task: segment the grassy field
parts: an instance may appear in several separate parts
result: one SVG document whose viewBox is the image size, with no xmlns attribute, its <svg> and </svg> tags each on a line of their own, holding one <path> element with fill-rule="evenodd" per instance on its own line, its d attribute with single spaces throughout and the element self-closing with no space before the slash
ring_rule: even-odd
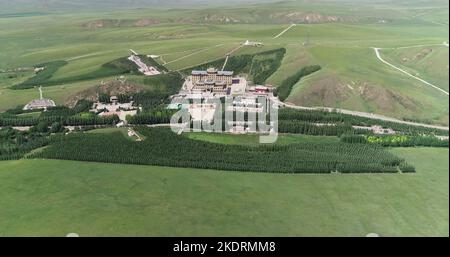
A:
<svg viewBox="0 0 450 257">
<path fill-rule="evenodd" d="M 199 133 L 195 132 L 185 133 L 184 135 L 191 139 L 207 141 L 208 142 L 226 144 L 254 145 L 256 146 L 260 144 L 259 141 L 259 135 L 241 135 L 227 134 L 209 133 L 203 132 Z M 276 144 L 288 144 L 302 142 L 325 142 L 330 143 L 339 141 L 339 137 L 325 136 L 316 136 L 288 134 L 279 134 L 277 140 Z"/>
<path fill-rule="evenodd" d="M 103 235 L 192 236 L 334 236 L 364 236 L 368 233 L 374 232 L 384 236 L 449 236 L 449 213 L 448 148 L 395 148 L 392 152 L 405 158 L 417 168 L 416 174 L 293 175 L 229 172 L 146 166 L 140 166 L 49 160 L 24 160 L 0 162 L 0 207 L 0 235 L 44 235 L 63 236 L 73 231 L 83 236 Z"/>
<path fill-rule="evenodd" d="M 281 48 L 287 49 L 280 66 L 265 82 L 278 86 L 288 77 L 308 65 L 320 65 L 322 70 L 303 78 L 295 85 L 286 101 L 305 106 L 328 106 L 376 113 L 404 119 L 449 125 L 449 97 L 381 63 L 376 57 L 373 47 L 381 47 L 383 58 L 444 89 L 449 90 L 448 63 L 448 47 L 441 43 L 449 41 L 449 3 L 445 0 L 426 1 L 418 0 L 369 3 L 373 1 L 347 1 L 337 4 L 327 1 L 295 1 L 242 5 L 191 9 L 168 3 L 167 7 L 126 10 L 120 1 L 114 1 L 120 8 L 107 8 L 104 3 L 81 0 L 76 3 L 42 6 L 29 0 L 19 2 L 9 1 L 0 12 L 0 112 L 24 104 L 40 95 L 36 88 L 17 90 L 10 88 L 34 76 L 33 67 L 39 64 L 60 61 L 68 62 L 51 75 L 52 80 L 63 81 L 68 78 L 81 77 L 98 70 L 104 64 L 128 55 L 131 48 L 141 54 L 161 55 L 157 60 L 171 70 L 180 70 L 222 58 L 246 40 L 263 42 L 262 48 L 240 47 L 232 55 L 249 54 Z M 415 167 L 417 173 L 371 174 L 284 174 L 227 171 L 142 165 L 133 165 L 42 159 L 0 161 L 0 236 L 63 236 L 72 232 L 85 236 L 364 236 L 369 233 L 377 233 L 383 236 L 449 236 L 449 148 L 390 148 L 391 152 Z M 117 75 L 49 86 L 44 88 L 44 97 L 52 99 L 59 105 L 65 104 L 76 95 L 93 89 L 103 81 L 116 80 Z M 220 144 L 258 146 L 258 136 L 200 133 L 184 133 L 181 137 Z M 323 143 L 328 148 L 340 140 L 336 137 L 309 136 L 282 134 L 276 142 L 282 145 Z M 125 79 L 147 90 L 159 90 L 159 85 L 144 82 L 144 77 L 127 75 Z M 88 131 L 89 135 L 115 133 L 130 140 L 126 128 L 109 128 Z M 283 164 L 294 165 L 301 163 L 300 157 L 287 157 Z M 273 38 L 292 23 L 298 24 L 278 38 Z M 41 153 L 49 148 L 38 148 L 32 153 Z M 193 163 L 202 163 L 205 154 Z M 38 113 L 29 113 L 22 116 L 34 116 Z M 124 149 L 116 145 L 113 150 Z"/>
<path fill-rule="evenodd" d="M 122 127 L 122 128 L 113 127 L 111 128 L 105 128 L 90 130 L 86 132 L 89 133 L 96 133 L 105 134 L 117 132 L 121 132 L 124 137 L 132 141 L 136 141 L 138 138 L 138 137 L 134 135 L 130 137 L 128 134 L 128 128 L 126 128 Z M 141 139 L 145 139 L 145 137 L 139 134 L 139 136 Z"/>
<path fill-rule="evenodd" d="M 233 54 L 251 53 L 284 47 L 287 51 L 280 67 L 266 82 L 276 85 L 306 65 L 321 65 L 323 70 L 309 78 L 301 79 L 287 100 L 300 105 L 322 105 L 378 113 L 401 118 L 444 124 L 448 124 L 448 97 L 427 87 L 422 84 L 383 65 L 377 60 L 371 47 L 392 48 L 422 44 L 440 44 L 448 39 L 448 2 L 436 1 L 426 5 L 419 1 L 404 3 L 377 3 L 370 5 L 350 2 L 340 5 L 324 2 L 311 3 L 302 1 L 257 5 L 226 7 L 218 9 L 132 10 L 77 13 L 69 14 L 65 12 L 18 15 L 6 15 L 0 19 L 0 69 L 9 70 L 21 67 L 30 67 L 40 63 L 63 60 L 69 62 L 52 76 L 56 80 L 87 74 L 100 68 L 102 64 L 127 55 L 131 48 L 143 54 L 154 54 L 163 56 L 159 61 L 171 69 L 182 69 L 220 58 L 247 39 L 263 42 L 264 46 L 260 48 L 241 48 Z M 12 91 L 8 88 L 33 76 L 32 72 L 21 72 L 17 77 L 9 78 L 10 73 L 0 73 L 0 111 L 23 104 L 36 97 L 35 90 Z M 430 55 L 431 62 L 405 63 L 405 67 L 424 75 L 428 79 L 448 88 L 448 70 L 442 57 L 449 48 L 442 47 Z M 64 104 L 64 99 L 84 88 L 95 86 L 98 80 L 54 86 L 47 94 L 59 104 Z M 277 39 L 272 38 L 292 22 L 299 23 Z M 391 53 L 386 50 L 386 57 L 394 61 L 405 54 L 401 51 Z M 311 24 L 305 24 L 304 20 L 307 14 L 319 14 Z M 138 25 L 147 19 L 156 22 L 145 25 Z M 327 18 L 336 18 L 337 22 L 328 22 Z"/>
<path fill-rule="evenodd" d="M 382 49 L 383 56 L 392 63 L 403 68 L 412 74 L 426 80 L 447 91 L 449 90 L 449 59 L 447 58 L 449 54 L 449 47 L 442 45 L 434 45 L 430 46 L 423 46 L 406 48 L 388 49 Z"/>
<path fill-rule="evenodd" d="M 65 103 L 71 96 L 76 94 L 91 87 L 99 85 L 102 79 L 98 79 L 94 80 L 91 80 L 62 85 L 47 87 L 43 88 L 43 93 L 44 97 L 54 100 L 56 104 L 61 105 Z M 39 92 L 36 88 L 21 90 L 0 89 L 0 111 L 4 111 L 11 108 L 14 108 L 19 105 L 23 105 L 34 99 L 39 98 Z"/>
</svg>

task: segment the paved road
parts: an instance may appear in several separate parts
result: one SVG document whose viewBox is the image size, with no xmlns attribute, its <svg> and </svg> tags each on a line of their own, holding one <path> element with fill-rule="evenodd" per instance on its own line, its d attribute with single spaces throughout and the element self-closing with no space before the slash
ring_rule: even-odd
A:
<svg viewBox="0 0 450 257">
<path fill-rule="evenodd" d="M 442 89 L 437 86 L 430 83 L 420 78 L 415 76 L 404 70 L 386 61 L 380 56 L 380 51 L 379 53 L 380 48 L 373 48 L 375 52 L 377 57 L 380 61 L 397 70 L 413 78 L 422 82 L 427 85 L 432 87 L 440 91 L 448 96 L 449 94 L 448 92 Z"/>
<path fill-rule="evenodd" d="M 431 128 L 445 130 L 449 131 L 449 127 L 412 122 L 400 120 L 395 118 L 385 116 L 376 114 L 349 110 L 336 108 L 324 107 L 307 107 L 295 105 L 290 103 L 286 103 L 282 102 L 277 99 L 276 102 L 279 106 L 281 106 L 294 109 L 303 110 L 327 111 L 329 112 L 334 111 L 345 114 L 368 118 L 398 123 L 415 126 L 418 126 Z M 151 125 L 146 125 L 149 127 L 170 127 L 172 124 L 153 124 Z"/>
<path fill-rule="evenodd" d="M 283 106 L 289 108 L 301 110 L 314 110 L 327 111 L 332 112 L 330 111 L 335 111 L 339 113 L 347 114 L 356 116 L 361 117 L 386 121 L 404 124 L 408 125 L 425 127 L 444 130 L 449 130 L 449 127 L 443 126 L 433 125 L 414 122 L 405 121 L 394 118 L 376 114 L 349 110 L 336 108 L 324 107 L 309 107 L 299 106 L 289 103 L 285 103 L 278 100 L 278 105 Z"/>
</svg>

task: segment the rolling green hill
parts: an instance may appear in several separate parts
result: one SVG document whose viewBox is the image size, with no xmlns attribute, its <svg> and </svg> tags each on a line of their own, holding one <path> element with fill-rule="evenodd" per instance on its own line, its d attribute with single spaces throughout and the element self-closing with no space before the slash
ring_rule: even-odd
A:
<svg viewBox="0 0 450 257">
<path fill-rule="evenodd" d="M 277 86 L 304 67 L 310 65 L 320 65 L 322 70 L 300 80 L 293 88 L 287 100 L 296 104 L 309 106 L 322 105 L 382 114 L 399 118 L 439 124 L 448 124 L 448 98 L 416 81 L 389 68 L 377 60 L 372 47 L 393 48 L 404 46 L 438 44 L 448 40 L 448 3 L 444 1 L 414 2 L 381 1 L 375 2 L 343 1 L 338 4 L 327 1 L 287 1 L 275 3 L 262 3 L 246 5 L 229 5 L 225 7 L 170 9 L 163 12 L 155 9 L 124 10 L 79 12 L 72 14 L 51 11 L 38 15 L 20 15 L 0 18 L 0 70 L 7 71 L 0 74 L 0 110 L 8 109 L 27 102 L 36 97 L 36 90 L 28 89 L 14 93 L 9 87 L 26 81 L 34 75 L 31 71 L 17 71 L 18 68 L 29 68 L 41 63 L 60 61 L 68 62 L 52 75 L 52 79 L 59 82 L 44 91 L 47 96 L 55 99 L 58 104 L 63 104 L 67 98 L 97 84 L 102 80 L 114 79 L 116 77 L 96 78 L 80 82 L 69 80 L 86 74 L 92 74 L 101 69 L 104 64 L 128 55 L 130 47 L 142 54 L 153 54 L 161 56 L 157 61 L 172 70 L 180 70 L 220 59 L 247 39 L 265 43 L 261 48 L 241 48 L 232 54 L 238 55 L 283 48 L 287 50 L 279 68 L 266 81 Z M 433 52 L 423 61 L 402 63 L 404 55 L 413 56 L 412 52 L 383 50 L 383 56 L 448 88 L 448 70 L 442 57 L 449 48 L 434 48 Z M 299 23 L 279 37 L 273 38 L 292 23 Z"/>
<path fill-rule="evenodd" d="M 380 125 L 380 121 L 348 117 L 337 125 L 319 127 L 311 123 L 336 123 L 334 113 L 312 113 L 284 109 L 279 112 L 283 132 L 312 134 L 280 134 L 276 144 L 262 146 L 257 135 L 240 135 L 204 133 L 185 133 L 176 136 L 166 128 L 135 128 L 144 141 L 128 136 L 128 128 L 107 128 L 62 135 L 11 133 L 0 144 L 3 157 L 16 160 L 0 161 L 0 236 L 64 236 L 71 232 L 86 236 L 364 236 L 372 232 L 385 236 L 449 236 L 449 147 L 382 147 L 377 144 L 347 143 L 359 137 L 340 133 L 357 131 L 350 125 Z M 304 106 L 327 106 L 381 114 L 407 120 L 449 125 L 449 97 L 377 60 L 373 47 L 381 48 L 381 56 L 389 62 L 448 91 L 449 87 L 448 62 L 449 22 L 449 3 L 445 0 L 325 0 L 249 1 L 190 0 L 184 1 L 140 0 L 134 1 L 0 0 L 0 112 L 19 106 L 39 97 L 37 86 L 43 86 L 44 97 L 52 99 L 59 105 L 73 105 L 77 99 L 96 96 L 102 86 L 106 93 L 125 88 L 145 104 L 144 115 L 165 113 L 158 109 L 153 113 L 154 103 L 176 92 L 182 83 L 182 74 L 195 67 L 221 66 L 227 53 L 232 52 L 227 68 L 248 75 L 248 79 L 277 86 L 286 102 Z M 125 59 L 131 48 L 142 55 L 157 55 L 156 61 L 170 71 L 166 74 L 149 78 L 137 73 L 134 66 Z M 58 112 L 74 112 L 62 106 L 46 112 L 4 113 L 0 114 L 6 121 L 40 119 Z M 421 128 L 410 129 L 406 126 L 386 122 L 381 124 L 404 132 L 410 137 L 425 132 L 448 136 L 447 132 Z M 301 70 L 313 66 L 322 68 L 298 79 Z M 241 47 L 245 40 L 263 42 L 262 47 Z M 35 74 L 34 68 L 41 66 L 49 68 Z M 115 89 L 116 83 L 123 83 L 123 88 Z M 328 174 L 299 174 L 303 172 L 315 172 Z M 413 166 L 416 172 L 406 173 Z M 354 171 L 360 174 L 341 174 Z M 328 136 L 326 129 L 334 132 Z M 273 172 L 298 172 L 280 174 Z"/>
<path fill-rule="evenodd" d="M 392 63 L 407 70 L 414 75 L 422 78 L 430 82 L 447 91 L 449 90 L 449 58 L 448 60 L 449 50 L 448 46 L 440 45 L 420 46 L 416 47 L 414 46 L 406 48 L 388 49 L 383 49 L 382 52 L 383 56 Z"/>
</svg>

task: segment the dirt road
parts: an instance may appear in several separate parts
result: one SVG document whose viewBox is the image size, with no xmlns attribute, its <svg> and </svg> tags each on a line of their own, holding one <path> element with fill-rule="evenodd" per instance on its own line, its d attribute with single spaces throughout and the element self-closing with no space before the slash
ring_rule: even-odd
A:
<svg viewBox="0 0 450 257">
<path fill-rule="evenodd" d="M 294 26 L 296 26 L 296 24 L 292 24 L 287 28 L 285 29 L 277 35 L 272 38 L 275 39 L 281 36 L 282 35 Z"/>
<path fill-rule="evenodd" d="M 214 48 L 219 47 L 225 45 L 223 44 L 219 44 L 211 47 L 205 48 L 204 48 L 200 50 L 194 52 L 183 56 L 171 61 L 165 63 L 167 64 L 165 65 L 170 64 L 176 62 L 183 59 L 187 58 L 191 56 L 208 50 Z"/>
<path fill-rule="evenodd" d="M 404 70 L 386 61 L 381 57 L 380 52 L 380 48 L 373 48 L 375 52 L 377 57 L 380 61 L 393 68 L 415 79 L 420 81 L 425 84 L 431 87 L 432 87 L 448 96 L 449 94 L 448 92 L 442 89 L 437 86 L 430 83 L 420 78 L 415 76 Z"/>
</svg>

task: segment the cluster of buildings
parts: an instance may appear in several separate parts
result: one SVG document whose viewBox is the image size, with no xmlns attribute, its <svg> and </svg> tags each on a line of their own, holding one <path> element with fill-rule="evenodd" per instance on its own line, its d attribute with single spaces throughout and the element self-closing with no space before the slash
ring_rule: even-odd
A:
<svg viewBox="0 0 450 257">
<path fill-rule="evenodd" d="M 373 125 L 369 127 L 365 126 L 353 126 L 353 128 L 357 129 L 368 130 L 373 132 L 374 134 L 379 135 L 393 135 L 397 133 L 391 128 L 384 128 L 381 126 L 377 125 Z"/>
<path fill-rule="evenodd" d="M 184 83 L 179 95 L 184 94 L 185 97 L 200 98 L 205 98 L 229 96 L 256 95 L 263 95 L 268 96 L 273 93 L 273 87 L 269 86 L 256 85 L 250 86 L 246 78 L 241 76 L 235 76 L 233 71 L 220 71 L 214 68 L 209 68 L 206 70 L 193 70 L 190 76 L 187 77 Z"/>
<path fill-rule="evenodd" d="M 97 113 L 100 116 L 108 116 L 117 115 L 121 121 L 118 125 L 118 126 L 125 125 L 126 123 L 126 116 L 131 115 L 129 116 L 133 116 L 137 114 L 138 109 L 140 109 L 140 107 L 133 106 L 133 102 L 132 101 L 125 103 L 119 103 L 118 100 L 117 96 L 111 96 L 110 99 L 110 103 L 104 103 L 98 102 L 94 103 L 93 108 L 89 111 Z"/>
<path fill-rule="evenodd" d="M 229 111 L 244 113 L 261 113 L 266 111 L 258 98 L 269 99 L 274 98 L 273 94 L 274 90 L 273 86 L 254 85 L 242 76 L 236 76 L 233 71 L 218 70 L 214 68 L 209 68 L 206 70 L 193 70 L 190 75 L 186 78 L 181 90 L 178 94 L 172 96 L 172 102 L 168 105 L 167 109 L 184 109 L 188 111 L 193 121 L 199 121 L 212 123 L 218 106 L 217 101 L 219 99 L 223 100 L 224 98 L 230 100 L 232 103 L 226 106 L 226 110 Z M 248 121 L 227 121 L 231 133 L 241 133 L 254 132 L 249 130 L 250 125 Z"/>
</svg>

